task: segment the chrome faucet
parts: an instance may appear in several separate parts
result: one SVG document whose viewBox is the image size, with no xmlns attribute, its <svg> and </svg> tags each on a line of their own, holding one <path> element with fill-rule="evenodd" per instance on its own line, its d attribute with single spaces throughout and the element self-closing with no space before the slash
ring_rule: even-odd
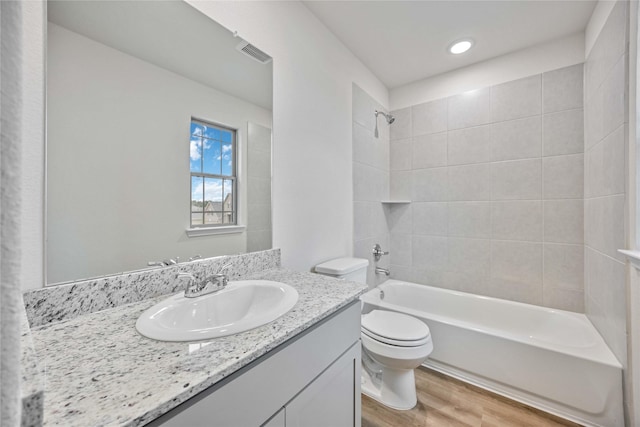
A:
<svg viewBox="0 0 640 427">
<path fill-rule="evenodd" d="M 210 276 L 205 279 L 200 283 L 196 283 L 195 277 L 191 274 L 187 273 L 179 273 L 177 277 L 179 279 L 189 279 L 185 288 L 184 295 L 187 298 L 193 298 L 217 292 L 225 288 L 228 283 L 228 276 L 220 272 L 232 265 L 229 263 L 222 266 L 217 273 Z"/>
</svg>

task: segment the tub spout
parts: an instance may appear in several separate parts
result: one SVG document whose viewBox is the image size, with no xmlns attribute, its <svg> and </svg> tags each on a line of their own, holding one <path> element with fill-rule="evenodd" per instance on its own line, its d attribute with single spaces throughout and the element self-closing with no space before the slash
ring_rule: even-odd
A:
<svg viewBox="0 0 640 427">
<path fill-rule="evenodd" d="M 385 274 L 386 276 L 390 276 L 390 271 L 389 269 L 385 269 L 380 267 L 376 267 L 375 269 L 375 273 L 378 274 Z"/>
</svg>

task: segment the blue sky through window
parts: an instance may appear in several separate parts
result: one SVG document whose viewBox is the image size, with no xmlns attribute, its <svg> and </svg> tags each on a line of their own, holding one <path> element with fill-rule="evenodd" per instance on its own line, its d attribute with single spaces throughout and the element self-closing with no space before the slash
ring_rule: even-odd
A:
<svg viewBox="0 0 640 427">
<path fill-rule="evenodd" d="M 233 132 L 192 121 L 190 128 L 190 169 L 191 173 L 220 175 L 232 177 L 234 173 L 233 163 L 234 159 L 233 146 Z M 192 204 L 203 206 L 209 201 L 221 203 L 227 195 L 233 193 L 233 181 L 220 178 L 214 178 L 192 177 L 191 189 L 192 197 Z"/>
<path fill-rule="evenodd" d="M 202 138 L 193 136 L 191 136 L 190 143 L 190 172 L 201 172 L 202 167 L 201 163 L 202 151 Z"/>
<path fill-rule="evenodd" d="M 222 144 L 221 155 L 221 166 L 222 170 L 221 174 L 227 176 L 233 175 L 233 161 L 232 144 L 230 143 Z"/>
<path fill-rule="evenodd" d="M 205 127 L 204 134 L 205 137 L 210 139 L 214 139 L 220 141 L 222 140 L 222 131 L 218 129 L 209 127 Z"/>
<path fill-rule="evenodd" d="M 221 174 L 221 163 L 220 159 L 221 153 L 221 142 L 216 140 L 204 139 L 204 160 L 203 164 L 204 168 L 202 172 L 210 174 Z"/>
</svg>

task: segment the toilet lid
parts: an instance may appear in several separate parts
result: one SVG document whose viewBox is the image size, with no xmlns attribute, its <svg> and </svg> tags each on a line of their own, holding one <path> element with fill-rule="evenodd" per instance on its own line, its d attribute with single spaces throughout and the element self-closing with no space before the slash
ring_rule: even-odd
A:
<svg viewBox="0 0 640 427">
<path fill-rule="evenodd" d="M 374 339 L 394 345 L 405 346 L 415 346 L 427 343 L 430 333 L 429 329 L 426 324 L 415 318 L 405 314 L 380 310 L 374 310 L 369 313 L 362 316 L 362 332 Z"/>
<path fill-rule="evenodd" d="M 337 258 L 318 265 L 315 268 L 316 273 L 326 274 L 336 276 L 342 276 L 368 266 L 369 262 L 365 259 L 353 258 Z"/>
</svg>

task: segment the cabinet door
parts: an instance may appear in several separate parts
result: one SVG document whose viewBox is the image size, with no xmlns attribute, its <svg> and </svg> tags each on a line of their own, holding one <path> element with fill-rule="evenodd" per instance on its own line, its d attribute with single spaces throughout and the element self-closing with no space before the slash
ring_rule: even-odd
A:
<svg viewBox="0 0 640 427">
<path fill-rule="evenodd" d="M 360 342 L 354 345 L 305 388 L 291 401 L 285 406 L 286 427 L 360 427 L 361 423 L 360 371 L 361 367 L 360 356 Z"/>
</svg>

